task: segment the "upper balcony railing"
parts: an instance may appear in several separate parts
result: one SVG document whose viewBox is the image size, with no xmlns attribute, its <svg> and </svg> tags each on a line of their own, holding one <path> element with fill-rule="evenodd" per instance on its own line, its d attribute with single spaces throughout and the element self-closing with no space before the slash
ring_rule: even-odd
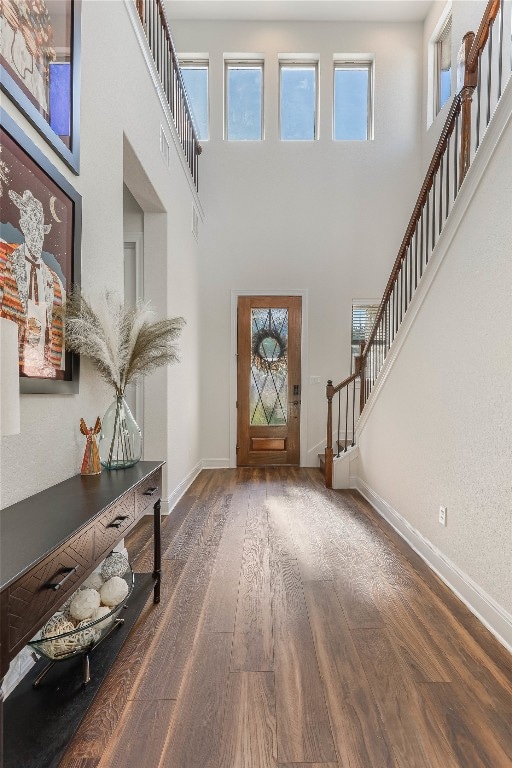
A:
<svg viewBox="0 0 512 768">
<path fill-rule="evenodd" d="M 179 64 L 162 0 L 135 0 L 137 11 L 149 45 L 167 100 L 182 147 L 196 188 L 198 190 L 198 158 L 201 152 L 201 146 L 198 139 Z"/>
<path fill-rule="evenodd" d="M 337 454 L 354 444 L 357 419 L 370 395 L 407 310 L 458 195 L 461 186 L 511 74 L 512 66 L 512 22 L 509 5 L 505 22 L 505 0 L 489 0 L 477 33 L 469 32 L 464 37 L 459 54 L 458 91 L 451 104 L 448 115 L 411 216 L 369 336 L 356 360 L 355 372 L 337 385 L 328 380 L 326 392 L 328 406 L 326 449 L 325 453 L 326 485 L 331 488 L 333 469 L 333 398 L 337 395 L 338 418 Z M 356 400 L 355 383 L 360 379 L 360 394 Z"/>
</svg>

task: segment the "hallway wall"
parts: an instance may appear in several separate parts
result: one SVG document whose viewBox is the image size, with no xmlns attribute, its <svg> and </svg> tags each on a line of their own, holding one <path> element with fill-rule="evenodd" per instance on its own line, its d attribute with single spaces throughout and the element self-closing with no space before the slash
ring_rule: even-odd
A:
<svg viewBox="0 0 512 768">
<path fill-rule="evenodd" d="M 148 216 L 161 216 L 163 226 L 157 237 L 148 240 L 145 258 L 148 273 L 146 298 L 153 299 L 159 315 L 182 315 L 188 320 L 180 341 L 182 363 L 147 380 L 146 459 L 164 459 L 168 461 L 165 496 L 170 495 L 199 462 L 199 324 L 198 320 L 197 245 L 191 231 L 193 196 L 170 136 L 170 132 L 130 20 L 127 3 L 115 1 L 82 0 L 81 151 L 81 174 L 77 177 L 70 172 L 4 94 L 1 104 L 83 197 L 82 288 L 90 296 L 106 287 L 123 292 L 123 179 L 130 172 L 130 190 Z M 1 439 L 1 504 L 2 508 L 78 473 L 85 444 L 78 428 L 82 415 L 88 423 L 104 413 L 113 396 L 86 360 L 82 360 L 79 395 L 23 395 L 21 399 L 21 434 Z M 126 140 L 144 175 L 137 189 L 137 176 L 127 166 Z M 160 151 L 160 134 L 162 126 L 170 146 L 169 167 L 164 161 Z M 150 179 L 153 199 L 149 199 L 143 180 Z"/>
</svg>

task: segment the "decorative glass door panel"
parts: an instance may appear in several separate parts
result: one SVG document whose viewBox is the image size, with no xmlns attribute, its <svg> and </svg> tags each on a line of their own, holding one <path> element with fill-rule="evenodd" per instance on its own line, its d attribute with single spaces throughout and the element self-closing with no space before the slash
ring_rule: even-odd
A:
<svg viewBox="0 0 512 768">
<path fill-rule="evenodd" d="M 300 359 L 301 297 L 259 297 L 240 297 L 238 307 L 238 404 L 237 465 L 299 464 L 300 423 Z"/>
<path fill-rule="evenodd" d="M 249 416 L 251 426 L 281 426 L 287 423 L 288 365 L 287 348 L 288 326 L 288 308 L 251 308 L 251 367 Z"/>
</svg>

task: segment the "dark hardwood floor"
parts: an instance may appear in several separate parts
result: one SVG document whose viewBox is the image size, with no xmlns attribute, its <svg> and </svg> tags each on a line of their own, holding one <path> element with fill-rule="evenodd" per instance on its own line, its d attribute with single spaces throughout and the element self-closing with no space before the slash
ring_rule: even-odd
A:
<svg viewBox="0 0 512 768">
<path fill-rule="evenodd" d="M 163 525 L 163 592 L 160 606 L 148 603 L 59 768 L 447 768 L 510 768 L 512 764 L 512 657 L 355 491 L 326 491 L 318 469 L 260 468 L 203 471 Z M 151 570 L 152 555 L 151 526 L 148 517 L 126 541 L 136 571 Z"/>
</svg>

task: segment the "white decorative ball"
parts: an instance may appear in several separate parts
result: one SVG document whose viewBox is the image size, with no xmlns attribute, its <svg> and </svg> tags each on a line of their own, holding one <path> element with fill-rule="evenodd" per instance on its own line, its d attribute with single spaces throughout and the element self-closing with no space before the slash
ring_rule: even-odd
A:
<svg viewBox="0 0 512 768">
<path fill-rule="evenodd" d="M 100 594 L 94 589 L 89 588 L 80 591 L 73 600 L 69 608 L 71 617 L 79 621 L 90 618 L 100 605 Z"/>
<path fill-rule="evenodd" d="M 101 602 L 107 606 L 116 606 L 124 600 L 128 594 L 129 589 L 126 581 L 118 576 L 114 576 L 105 582 L 100 591 Z"/>
<path fill-rule="evenodd" d="M 101 570 L 102 575 L 105 580 L 107 580 L 114 576 L 122 577 L 127 571 L 129 567 L 129 563 L 126 557 L 121 552 L 113 552 L 104 560 Z"/>
<path fill-rule="evenodd" d="M 88 588 L 93 589 L 99 591 L 104 582 L 102 575 L 98 572 L 94 572 L 83 582 L 82 589 Z"/>
<path fill-rule="evenodd" d="M 106 606 L 100 606 L 95 612 L 92 617 L 90 621 L 95 621 L 108 614 L 111 612 L 111 608 Z M 95 625 L 94 628 L 100 630 L 106 629 L 113 621 L 113 617 L 109 615 L 109 618 L 102 621 Z"/>
<path fill-rule="evenodd" d="M 71 604 L 74 599 L 82 589 L 84 587 L 80 586 L 76 591 L 72 593 L 62 605 L 59 610 L 69 619 L 70 617 L 69 608 Z"/>
</svg>

